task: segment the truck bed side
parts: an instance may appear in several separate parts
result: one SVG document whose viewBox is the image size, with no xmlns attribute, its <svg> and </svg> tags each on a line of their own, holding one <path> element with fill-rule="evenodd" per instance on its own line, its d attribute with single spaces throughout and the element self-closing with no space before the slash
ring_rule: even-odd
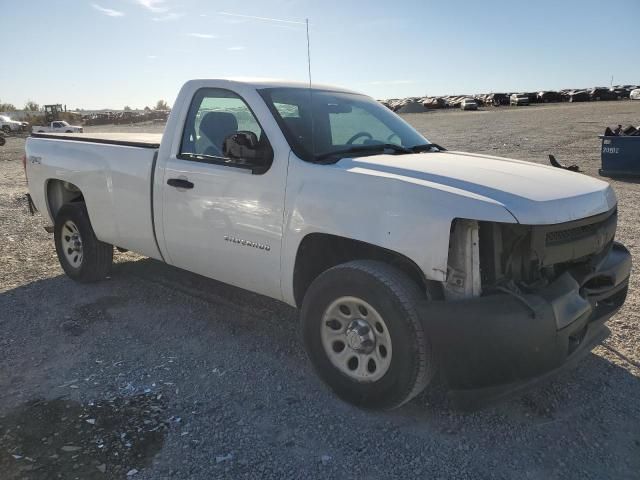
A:
<svg viewBox="0 0 640 480">
<path fill-rule="evenodd" d="M 93 228 L 98 239 L 155 258 L 161 258 L 155 239 L 152 217 L 152 197 L 151 188 L 157 149 L 116 144 L 88 142 L 77 140 L 45 138 L 28 138 L 26 146 L 26 162 L 28 179 L 33 200 L 38 209 L 53 222 L 56 212 L 48 196 L 55 181 L 70 182 L 82 192 Z"/>
</svg>

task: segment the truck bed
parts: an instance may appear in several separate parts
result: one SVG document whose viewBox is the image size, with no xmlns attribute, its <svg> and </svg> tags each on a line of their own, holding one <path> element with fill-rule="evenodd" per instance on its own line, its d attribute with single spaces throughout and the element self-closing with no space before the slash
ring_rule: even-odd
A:
<svg viewBox="0 0 640 480">
<path fill-rule="evenodd" d="M 33 133 L 32 136 L 38 138 L 66 140 L 116 145 L 145 148 L 158 149 L 160 146 L 162 134 L 145 133 L 108 133 L 93 132 L 89 133 Z"/>
<path fill-rule="evenodd" d="M 27 158 L 35 160 L 25 162 L 29 181 L 47 188 L 32 188 L 32 198 L 38 210 L 49 216 L 49 221 L 52 225 L 56 219 L 51 214 L 47 198 L 51 190 L 59 187 L 49 186 L 52 181 L 69 183 L 82 192 L 95 235 L 102 241 L 155 258 L 161 258 L 156 244 L 152 215 L 152 185 L 156 158 L 161 135 L 136 134 L 87 133 L 83 134 L 39 133 L 27 138 L 26 145 Z"/>
</svg>

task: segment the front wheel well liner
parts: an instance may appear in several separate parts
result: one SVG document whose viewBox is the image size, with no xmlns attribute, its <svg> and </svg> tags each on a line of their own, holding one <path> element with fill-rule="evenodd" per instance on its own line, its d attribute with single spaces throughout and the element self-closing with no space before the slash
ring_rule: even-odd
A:
<svg viewBox="0 0 640 480">
<path fill-rule="evenodd" d="M 323 272 L 334 266 L 354 260 L 376 260 L 390 264 L 402 271 L 427 295 L 439 298 L 441 294 L 441 287 L 439 283 L 427 279 L 421 269 L 409 258 L 395 251 L 365 242 L 330 234 L 318 233 L 311 233 L 304 237 L 298 248 L 293 275 L 293 292 L 296 305 L 300 308 L 307 290 L 313 281 Z"/>
</svg>

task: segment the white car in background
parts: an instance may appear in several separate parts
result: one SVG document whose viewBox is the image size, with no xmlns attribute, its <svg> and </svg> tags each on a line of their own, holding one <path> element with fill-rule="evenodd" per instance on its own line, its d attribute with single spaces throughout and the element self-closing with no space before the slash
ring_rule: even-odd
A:
<svg viewBox="0 0 640 480">
<path fill-rule="evenodd" d="M 464 110 L 478 110 L 478 105 L 474 98 L 464 98 L 460 104 L 461 109 Z"/>
<path fill-rule="evenodd" d="M 12 120 L 9 116 L 4 115 L 0 115 L 0 128 L 4 133 L 8 134 L 14 132 L 19 132 L 23 130 L 26 125 L 22 122 Z"/>
<path fill-rule="evenodd" d="M 515 93 L 510 96 L 510 106 L 527 106 L 530 104 L 530 100 L 528 95 L 524 94 L 515 94 Z"/>
<path fill-rule="evenodd" d="M 640 100 L 640 87 L 639 89 L 635 89 L 630 92 L 630 99 L 633 100 Z"/>
<path fill-rule="evenodd" d="M 35 126 L 31 129 L 33 133 L 83 133 L 83 127 L 71 125 L 65 121 L 55 121 L 51 122 L 49 126 Z"/>
</svg>

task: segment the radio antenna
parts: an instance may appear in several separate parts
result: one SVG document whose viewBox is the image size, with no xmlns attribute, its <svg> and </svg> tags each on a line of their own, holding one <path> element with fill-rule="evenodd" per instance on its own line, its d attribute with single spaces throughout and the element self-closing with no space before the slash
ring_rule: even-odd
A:
<svg viewBox="0 0 640 480">
<path fill-rule="evenodd" d="M 314 119 L 314 110 L 313 103 L 312 84 L 311 67 L 310 46 L 309 23 L 309 19 L 305 18 L 306 30 L 307 49 L 308 65 L 309 94 L 309 112 L 310 116 L 312 156 L 315 158 L 315 142 Z"/>
<path fill-rule="evenodd" d="M 311 67 L 310 46 L 309 24 L 309 21 L 308 17 L 305 21 L 306 25 L 306 32 L 307 46 L 308 66 L 308 70 L 309 88 L 311 89 L 312 82 L 311 71 Z"/>
</svg>

